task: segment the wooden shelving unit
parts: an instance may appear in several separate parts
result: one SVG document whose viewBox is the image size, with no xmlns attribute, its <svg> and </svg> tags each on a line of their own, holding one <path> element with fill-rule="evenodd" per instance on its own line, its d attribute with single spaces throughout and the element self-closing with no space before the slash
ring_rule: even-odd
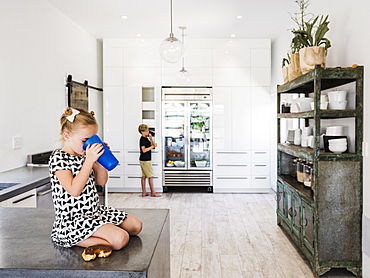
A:
<svg viewBox="0 0 370 278">
<path fill-rule="evenodd" d="M 307 258 L 310 263 L 314 276 L 318 277 L 333 268 L 346 268 L 357 276 L 361 276 L 362 268 L 362 173 L 363 109 L 363 67 L 351 68 L 322 68 L 317 66 L 314 70 L 290 82 L 277 86 L 278 168 L 277 191 L 277 222 Z M 326 119 L 340 119 L 343 118 L 353 118 L 355 126 L 355 151 L 337 154 L 320 150 L 320 140 L 321 120 Z M 281 119 L 304 119 L 306 126 L 313 122 L 314 148 L 305 148 L 280 142 Z M 344 85 L 352 82 L 355 87 L 355 109 L 341 110 L 320 110 L 320 96 L 322 91 Z M 312 92 L 314 96 L 314 110 L 298 113 L 280 113 L 281 94 L 303 94 L 307 96 Z M 314 173 L 312 188 L 306 187 L 297 181 L 289 175 L 289 164 L 293 158 L 300 158 L 313 163 Z"/>
</svg>

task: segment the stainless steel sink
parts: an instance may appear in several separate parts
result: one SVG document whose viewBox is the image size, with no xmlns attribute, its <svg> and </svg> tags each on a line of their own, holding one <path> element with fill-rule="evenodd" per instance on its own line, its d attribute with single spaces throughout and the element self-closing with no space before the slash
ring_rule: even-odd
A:
<svg viewBox="0 0 370 278">
<path fill-rule="evenodd" d="M 2 190 L 18 184 L 20 183 L 0 183 L 0 190 Z"/>
</svg>

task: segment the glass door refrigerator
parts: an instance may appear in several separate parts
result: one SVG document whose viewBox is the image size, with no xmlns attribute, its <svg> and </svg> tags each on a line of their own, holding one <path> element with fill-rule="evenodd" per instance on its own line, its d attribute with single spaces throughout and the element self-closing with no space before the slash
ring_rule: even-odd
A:
<svg viewBox="0 0 370 278">
<path fill-rule="evenodd" d="M 162 121 L 164 150 L 163 169 L 163 191 L 166 192 L 171 189 L 177 190 L 181 188 L 182 191 L 200 191 L 213 192 L 212 181 L 211 182 L 212 172 L 212 107 L 211 88 L 184 88 L 162 87 L 162 111 L 163 119 Z"/>
</svg>

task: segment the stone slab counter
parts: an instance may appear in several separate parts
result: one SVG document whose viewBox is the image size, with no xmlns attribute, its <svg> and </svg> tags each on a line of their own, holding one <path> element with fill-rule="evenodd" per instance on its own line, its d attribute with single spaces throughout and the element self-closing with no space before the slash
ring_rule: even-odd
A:
<svg viewBox="0 0 370 278">
<path fill-rule="evenodd" d="M 0 191 L 0 202 L 18 195 L 38 187 L 45 184 L 49 182 L 50 178 L 49 179 L 48 167 L 36 167 L 26 166 L 3 172 L 0 173 L 0 184 L 5 183 L 14 183 L 16 184 Z"/>
<path fill-rule="evenodd" d="M 129 244 L 124 248 L 118 251 L 114 251 L 108 258 L 98 258 L 89 262 L 85 262 L 81 255 L 84 249 L 80 247 L 64 248 L 57 247 L 51 242 L 50 235 L 54 218 L 54 210 L 33 208 L 0 208 L 0 277 L 35 277 L 39 278 L 46 277 L 101 277 L 108 278 L 112 277 L 149 278 L 170 278 L 170 242 L 169 209 L 121 209 L 141 219 L 143 223 L 143 230 L 139 235 L 131 238 Z"/>
</svg>

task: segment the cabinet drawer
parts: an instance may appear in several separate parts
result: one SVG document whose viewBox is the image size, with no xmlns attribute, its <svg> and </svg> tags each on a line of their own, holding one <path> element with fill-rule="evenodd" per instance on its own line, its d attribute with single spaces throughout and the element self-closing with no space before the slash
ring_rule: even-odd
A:
<svg viewBox="0 0 370 278">
<path fill-rule="evenodd" d="M 141 176 L 133 175 L 126 175 L 125 178 L 125 188 L 131 188 L 138 189 L 140 192 L 141 190 Z M 158 176 L 154 176 L 153 179 L 154 187 L 157 188 L 157 187 L 161 186 L 161 181 Z M 148 190 L 149 189 L 147 180 L 146 182 L 146 186 Z"/>
<path fill-rule="evenodd" d="M 128 162 L 138 162 L 139 160 L 140 155 L 140 151 L 138 150 L 127 150 L 125 153 L 125 161 Z M 152 161 L 155 162 L 160 162 L 161 160 L 161 152 L 157 150 L 152 150 Z"/>
<path fill-rule="evenodd" d="M 36 208 L 37 204 L 36 197 L 36 189 L 32 189 L 32 190 L 25 192 L 14 197 L 10 198 L 6 200 L 6 206 L 9 207 L 23 207 Z"/>
<path fill-rule="evenodd" d="M 270 162 L 270 155 L 269 151 L 253 151 L 252 154 L 252 162 Z"/>
<path fill-rule="evenodd" d="M 252 163 L 251 174 L 251 175 L 255 176 L 260 175 L 265 175 L 263 176 L 270 175 L 270 165 L 268 163 L 264 163 L 260 162 L 261 163 Z"/>
<path fill-rule="evenodd" d="M 214 160 L 216 164 L 244 164 L 250 161 L 250 152 L 248 151 L 216 151 L 214 155 Z"/>
<path fill-rule="evenodd" d="M 124 163 L 120 161 L 118 165 L 112 170 L 109 173 L 109 175 L 123 175 L 124 173 Z"/>
<path fill-rule="evenodd" d="M 250 174 L 250 164 L 242 164 L 238 165 L 230 164 L 217 164 L 214 170 L 215 171 L 215 175 L 220 176 L 249 176 Z"/>
<path fill-rule="evenodd" d="M 140 163 L 138 162 L 136 163 L 126 163 L 125 166 L 125 174 L 128 175 L 136 175 L 141 176 L 141 170 Z M 161 173 L 161 165 L 158 163 L 152 162 L 153 174 L 156 175 L 160 175 Z"/>
<path fill-rule="evenodd" d="M 214 186 L 218 188 L 250 188 L 250 178 L 248 177 L 216 177 L 214 180 Z"/>
<path fill-rule="evenodd" d="M 107 185 L 106 185 L 109 191 L 109 188 L 118 188 L 116 187 L 123 188 L 124 186 L 124 182 L 123 175 L 109 175 L 109 177 Z"/>
<path fill-rule="evenodd" d="M 252 188 L 269 188 L 271 187 L 270 182 L 270 177 L 268 176 L 252 176 L 251 185 Z"/>
</svg>

